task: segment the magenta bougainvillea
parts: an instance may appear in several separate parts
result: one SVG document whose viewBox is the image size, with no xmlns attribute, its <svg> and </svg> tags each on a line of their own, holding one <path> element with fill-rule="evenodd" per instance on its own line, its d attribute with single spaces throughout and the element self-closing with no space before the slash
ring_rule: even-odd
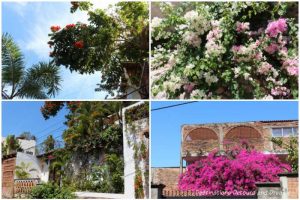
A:
<svg viewBox="0 0 300 200">
<path fill-rule="evenodd" d="M 291 167 L 287 164 L 282 163 L 275 155 L 267 155 L 256 151 L 243 148 L 235 147 L 224 155 L 219 155 L 218 151 L 211 152 L 208 157 L 189 165 L 185 173 L 183 173 L 180 177 L 178 186 L 180 191 L 209 192 L 221 191 L 230 193 L 238 191 L 243 191 L 251 192 L 256 190 L 255 182 L 274 182 L 279 181 L 278 174 L 287 171 L 291 171 Z"/>
</svg>

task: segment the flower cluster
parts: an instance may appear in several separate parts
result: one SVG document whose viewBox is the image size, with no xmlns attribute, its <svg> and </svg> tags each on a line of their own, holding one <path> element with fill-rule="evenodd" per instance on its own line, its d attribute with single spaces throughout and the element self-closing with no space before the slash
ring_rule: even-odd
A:
<svg viewBox="0 0 300 200">
<path fill-rule="evenodd" d="M 60 30 L 61 29 L 60 26 L 51 26 L 50 28 L 53 33 L 54 33 Z"/>
<path fill-rule="evenodd" d="M 66 25 L 65 29 L 70 29 L 75 27 L 77 25 L 73 24 L 69 24 L 67 25 Z"/>
<path fill-rule="evenodd" d="M 74 43 L 74 46 L 77 48 L 84 48 L 84 43 L 81 39 L 81 41 L 78 41 Z"/>
<path fill-rule="evenodd" d="M 172 4 L 161 3 L 162 10 L 166 11 L 163 18 L 154 17 L 152 21 L 152 57 L 151 61 L 152 79 L 152 92 L 153 98 L 183 99 L 196 98 L 212 98 L 216 99 L 223 98 L 249 99 L 278 98 L 298 98 L 298 40 L 297 35 L 298 27 L 295 23 L 297 16 L 286 14 L 289 7 L 293 3 L 287 3 L 278 10 L 273 8 L 277 5 L 266 2 L 253 3 L 253 2 L 242 3 L 230 2 L 218 4 L 214 3 L 207 4 L 199 2 L 198 3 Z M 265 16 L 280 16 L 276 19 L 270 19 Z M 220 14 L 214 14 L 217 9 Z M 241 21 L 232 20 L 237 18 Z M 258 17 L 261 21 L 257 22 Z"/>
<path fill-rule="evenodd" d="M 224 155 L 219 156 L 217 151 L 211 152 L 207 157 L 192 164 L 188 165 L 187 170 L 180 177 L 178 185 L 179 189 L 183 191 L 210 191 L 208 192 L 225 191 L 230 195 L 231 192 L 238 191 L 255 191 L 256 187 L 255 182 L 275 182 L 279 181 L 278 174 L 287 171 L 291 171 L 291 167 L 287 164 L 282 163 L 276 155 L 267 155 L 256 151 L 238 147 L 232 148 Z"/>
</svg>

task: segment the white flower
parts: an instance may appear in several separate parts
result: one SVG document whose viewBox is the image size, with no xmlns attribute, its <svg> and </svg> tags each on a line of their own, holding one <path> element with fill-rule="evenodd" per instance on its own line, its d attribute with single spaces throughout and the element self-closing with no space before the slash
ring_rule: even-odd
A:
<svg viewBox="0 0 300 200">
<path fill-rule="evenodd" d="M 192 69 L 196 66 L 193 64 L 189 64 L 185 67 L 188 69 Z"/>
<path fill-rule="evenodd" d="M 194 99 L 196 98 L 201 99 L 205 97 L 206 96 L 204 91 L 202 90 L 196 89 L 198 90 L 193 90 L 191 94 L 191 98 L 195 98 Z"/>
<path fill-rule="evenodd" d="M 160 27 L 159 26 L 163 20 L 163 19 L 156 17 L 155 16 L 152 20 L 151 25 L 152 28 Z"/>
<path fill-rule="evenodd" d="M 167 99 L 167 93 L 164 91 L 160 92 L 153 98 L 158 99 Z"/>
<path fill-rule="evenodd" d="M 192 11 L 187 12 L 184 16 L 185 19 L 189 21 L 194 21 L 196 18 L 197 20 L 198 14 L 197 12 L 192 10 Z"/>
<path fill-rule="evenodd" d="M 207 73 L 204 73 L 205 80 L 206 82 L 209 86 L 213 83 L 217 82 L 219 79 L 218 80 L 217 76 L 211 75 L 210 72 L 205 72 Z"/>
<path fill-rule="evenodd" d="M 269 94 L 269 95 L 264 96 L 263 99 L 268 100 L 272 100 L 273 98 L 273 96 Z"/>
<path fill-rule="evenodd" d="M 199 38 L 197 33 L 189 31 L 188 31 L 184 33 L 183 37 L 183 41 L 195 47 L 199 47 L 201 43 L 201 39 Z"/>
<path fill-rule="evenodd" d="M 246 72 L 243 74 L 245 80 L 249 80 L 250 74 Z"/>
</svg>

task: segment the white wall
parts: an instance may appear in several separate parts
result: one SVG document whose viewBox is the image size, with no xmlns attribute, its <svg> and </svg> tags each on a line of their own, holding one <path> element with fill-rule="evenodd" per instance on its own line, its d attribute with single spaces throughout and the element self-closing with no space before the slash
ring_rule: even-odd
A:
<svg viewBox="0 0 300 200">
<path fill-rule="evenodd" d="M 135 164 L 134 153 L 133 144 L 136 143 L 140 142 L 140 137 L 137 135 L 148 126 L 148 119 L 142 119 L 134 122 L 135 129 L 133 129 L 127 125 L 125 118 L 125 114 L 126 110 L 130 109 L 138 105 L 143 104 L 143 102 L 139 102 L 123 109 L 122 111 L 123 131 L 123 143 L 124 165 L 124 192 L 125 198 L 135 199 L 135 193 L 134 182 L 136 169 L 135 168 Z M 144 171 L 144 165 L 143 160 L 139 165 L 139 166 L 142 171 L 142 175 Z"/>
<path fill-rule="evenodd" d="M 29 169 L 35 169 L 35 171 L 30 172 L 31 176 L 30 178 L 40 178 L 42 182 L 47 182 L 49 177 L 49 166 L 43 161 L 42 161 L 39 159 L 34 155 L 27 154 L 22 152 L 18 152 L 17 154 L 16 161 L 16 165 L 21 165 L 22 162 L 26 163 L 24 164 L 30 163 L 30 165 Z M 17 179 L 18 177 L 17 178 L 16 174 L 14 178 Z"/>
<path fill-rule="evenodd" d="M 18 140 L 20 143 L 21 148 L 25 151 L 23 152 L 31 152 L 34 156 L 36 153 L 36 148 L 35 150 L 36 145 L 36 141 L 34 140 L 30 140 L 18 139 Z"/>
</svg>

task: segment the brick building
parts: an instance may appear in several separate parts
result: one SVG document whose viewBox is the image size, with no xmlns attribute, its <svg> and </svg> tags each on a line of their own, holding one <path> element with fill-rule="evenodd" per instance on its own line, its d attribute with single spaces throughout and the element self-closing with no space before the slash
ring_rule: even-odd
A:
<svg viewBox="0 0 300 200">
<path fill-rule="evenodd" d="M 283 137 L 284 139 L 290 137 L 298 137 L 298 120 L 279 120 L 277 121 L 259 121 L 236 123 L 217 123 L 205 124 L 183 125 L 181 131 L 181 158 L 180 163 L 181 173 L 183 170 L 184 160 L 187 165 L 206 156 L 210 152 L 215 149 L 221 150 L 225 150 L 232 146 L 240 145 L 244 140 L 253 148 L 259 151 L 269 154 L 269 153 L 276 154 L 284 160 L 288 153 L 271 142 L 271 137 Z"/>
<path fill-rule="evenodd" d="M 199 124 L 186 124 L 181 127 L 181 146 L 180 167 L 174 167 L 152 168 L 152 173 L 151 182 L 156 185 L 161 184 L 165 185 L 164 191 L 177 190 L 177 185 L 179 176 L 185 169 L 186 165 L 188 165 L 207 156 L 209 152 L 215 149 L 221 150 L 225 150 L 230 147 L 237 145 L 244 141 L 245 141 L 253 148 L 267 154 L 275 154 L 283 160 L 287 157 L 287 152 L 271 142 L 271 137 L 282 137 L 284 141 L 290 137 L 298 137 L 298 120 L 279 120 L 277 121 L 257 121 L 237 123 L 221 123 Z"/>
</svg>

